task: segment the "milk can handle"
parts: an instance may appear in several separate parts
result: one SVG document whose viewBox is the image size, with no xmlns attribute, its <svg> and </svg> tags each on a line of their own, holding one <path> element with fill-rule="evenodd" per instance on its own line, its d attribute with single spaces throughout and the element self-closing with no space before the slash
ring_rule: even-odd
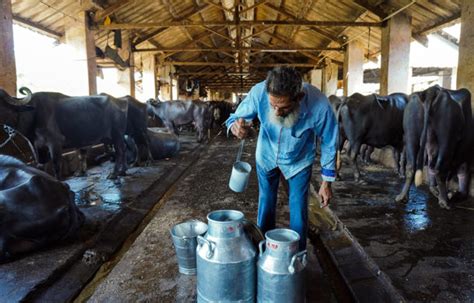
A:
<svg viewBox="0 0 474 303">
<path fill-rule="evenodd" d="M 267 240 L 263 240 L 259 242 L 259 257 L 262 257 L 263 253 L 263 246 L 266 241 Z"/>
<path fill-rule="evenodd" d="M 306 266 L 306 260 L 307 250 L 303 250 L 303 251 L 297 253 L 292 257 L 289 267 L 288 265 L 288 270 L 290 274 L 294 274 L 295 272 L 295 268 L 294 266 L 297 259 L 301 258 L 300 262 L 301 262 L 303 266 Z"/>
<path fill-rule="evenodd" d="M 199 235 L 198 234 L 197 239 L 198 244 L 201 248 L 205 243 L 208 247 L 207 258 L 211 259 L 214 253 L 214 250 L 215 246 L 214 242 L 210 241 Z"/>
</svg>

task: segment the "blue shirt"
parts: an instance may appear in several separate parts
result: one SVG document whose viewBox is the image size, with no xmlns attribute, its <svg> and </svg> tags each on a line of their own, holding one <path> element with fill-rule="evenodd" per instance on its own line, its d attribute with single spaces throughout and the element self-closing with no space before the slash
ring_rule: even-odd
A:
<svg viewBox="0 0 474 303">
<path fill-rule="evenodd" d="M 298 121 L 290 129 L 271 123 L 269 117 L 270 105 L 264 81 L 255 85 L 233 114 L 225 121 L 228 131 L 236 119 L 243 118 L 248 121 L 258 117 L 261 123 L 256 150 L 256 163 L 267 172 L 278 167 L 286 179 L 289 179 L 314 162 L 316 154 L 316 147 L 317 137 L 321 138 L 321 155 L 322 179 L 326 181 L 335 181 L 336 144 L 338 133 L 338 128 L 336 119 L 326 96 L 317 88 L 307 83 L 303 85 L 304 96 L 300 103 L 300 111 Z"/>
</svg>

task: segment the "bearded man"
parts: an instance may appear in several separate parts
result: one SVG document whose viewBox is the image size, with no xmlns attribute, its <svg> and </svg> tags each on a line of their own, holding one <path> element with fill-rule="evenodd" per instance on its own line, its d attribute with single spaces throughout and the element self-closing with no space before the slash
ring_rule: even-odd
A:
<svg viewBox="0 0 474 303">
<path fill-rule="evenodd" d="M 303 83 L 301 75 L 293 68 L 285 67 L 276 67 L 268 73 L 266 80 L 255 85 L 233 114 L 229 118 L 226 122 L 226 127 L 239 139 L 245 139 L 249 134 L 250 129 L 249 122 L 257 116 L 261 123 L 256 150 L 256 165 L 259 187 L 258 226 L 265 232 L 275 228 L 277 193 L 281 173 L 287 181 L 289 190 L 290 228 L 300 234 L 300 250 L 305 250 L 308 224 L 308 193 L 313 163 L 316 155 L 316 143 L 319 136 L 321 144 L 321 167 L 322 181 L 319 192 L 322 202 L 322 207 L 327 206 L 332 197 L 331 183 L 335 180 L 336 145 L 338 133 L 337 122 L 328 100 L 324 94 L 317 88 L 307 83 Z"/>
</svg>

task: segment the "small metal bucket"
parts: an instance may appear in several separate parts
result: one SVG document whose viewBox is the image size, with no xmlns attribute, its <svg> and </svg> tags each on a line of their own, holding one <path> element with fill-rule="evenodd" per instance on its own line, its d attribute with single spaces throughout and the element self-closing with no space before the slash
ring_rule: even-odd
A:
<svg viewBox="0 0 474 303">
<path fill-rule="evenodd" d="M 250 164 L 244 161 L 240 161 L 242 154 L 245 141 L 246 140 L 242 140 L 240 146 L 236 161 L 233 165 L 231 176 L 229 182 L 229 188 L 235 192 L 240 193 L 246 190 L 248 183 L 249 178 L 252 168 Z"/>
<path fill-rule="evenodd" d="M 247 187 L 250 174 L 252 168 L 250 164 L 246 162 L 240 161 L 234 163 L 229 184 L 230 189 L 234 191 L 239 193 L 245 191 Z"/>
<path fill-rule="evenodd" d="M 196 258 L 197 236 L 201 236 L 205 234 L 208 228 L 207 224 L 197 220 L 191 220 L 175 225 L 170 231 L 175 248 L 179 270 L 180 273 L 188 275 L 196 275 Z"/>
</svg>

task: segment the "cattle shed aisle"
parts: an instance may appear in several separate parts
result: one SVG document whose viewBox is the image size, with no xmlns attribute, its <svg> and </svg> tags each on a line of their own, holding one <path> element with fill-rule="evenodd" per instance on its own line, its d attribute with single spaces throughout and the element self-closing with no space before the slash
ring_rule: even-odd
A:
<svg viewBox="0 0 474 303">
<path fill-rule="evenodd" d="M 206 153 L 170 189 L 163 199 L 162 205 L 134 242 L 122 251 L 119 258 L 108 273 L 98 277 L 82 292 L 77 301 L 89 300 L 89 302 L 120 301 L 194 302 L 196 298 L 196 277 L 179 274 L 173 245 L 169 231 L 173 225 L 191 219 L 198 219 L 207 223 L 206 215 L 213 210 L 226 209 L 242 210 L 248 219 L 255 221 L 258 201 L 258 187 L 255 172 L 252 172 L 249 187 L 245 193 L 237 194 L 228 189 L 228 180 L 239 145 L 237 141 L 218 137 L 209 147 Z M 324 278 L 324 275 L 315 255 L 314 246 L 310 244 L 309 249 L 308 302 L 334 302 L 336 296 L 330 289 L 329 280 Z M 285 194 L 280 190 L 279 226 L 288 226 L 288 209 L 285 202 Z M 248 142 L 243 157 L 255 166 L 253 153 L 255 148 L 255 142 Z"/>
</svg>

